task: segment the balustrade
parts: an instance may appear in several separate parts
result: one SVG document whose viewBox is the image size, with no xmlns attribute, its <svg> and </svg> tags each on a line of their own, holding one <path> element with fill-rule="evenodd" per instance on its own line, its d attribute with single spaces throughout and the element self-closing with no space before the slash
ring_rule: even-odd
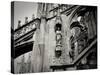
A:
<svg viewBox="0 0 100 75">
<path fill-rule="evenodd" d="M 34 22 L 32 23 L 31 23 L 24 27 L 15 32 L 14 37 L 14 39 L 16 39 L 24 35 L 37 27 L 35 26 L 39 23 Z"/>
</svg>

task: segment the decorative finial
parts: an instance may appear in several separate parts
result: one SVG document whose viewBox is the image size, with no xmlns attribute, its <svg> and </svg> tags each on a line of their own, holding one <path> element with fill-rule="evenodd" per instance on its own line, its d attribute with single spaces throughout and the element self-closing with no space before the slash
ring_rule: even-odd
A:
<svg viewBox="0 0 100 75">
<path fill-rule="evenodd" d="M 18 24 L 18 28 L 22 27 L 21 26 L 21 21 L 19 19 Z"/>
<path fill-rule="evenodd" d="M 28 17 L 25 17 L 25 24 L 28 23 Z"/>
<path fill-rule="evenodd" d="M 35 19 L 35 15 L 33 13 L 32 18 L 33 21 Z"/>
</svg>

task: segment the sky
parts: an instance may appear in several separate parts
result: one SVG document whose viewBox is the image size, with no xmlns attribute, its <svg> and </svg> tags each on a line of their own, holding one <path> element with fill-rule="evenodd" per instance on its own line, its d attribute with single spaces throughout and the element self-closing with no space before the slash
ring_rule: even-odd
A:
<svg viewBox="0 0 100 75">
<path fill-rule="evenodd" d="M 31 19 L 32 21 L 32 15 L 34 14 L 36 18 L 37 12 L 37 3 L 31 2 L 24 2 L 20 1 L 19 3 L 19 1 L 15 1 L 14 10 L 14 30 L 17 28 L 18 24 L 18 20 L 21 20 L 21 24 L 22 26 L 25 22 L 25 17 L 28 17 L 29 22 Z"/>
</svg>

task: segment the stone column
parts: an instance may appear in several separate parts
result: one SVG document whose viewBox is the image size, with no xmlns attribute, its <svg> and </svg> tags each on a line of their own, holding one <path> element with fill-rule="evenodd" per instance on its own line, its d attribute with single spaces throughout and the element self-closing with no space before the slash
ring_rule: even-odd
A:
<svg viewBox="0 0 100 75">
<path fill-rule="evenodd" d="M 45 60 L 44 62 L 44 60 L 45 46 L 45 30 L 46 18 L 43 16 L 41 16 L 41 21 L 39 29 L 38 27 L 35 33 L 35 35 L 34 37 L 33 35 L 34 42 L 32 54 L 33 54 L 32 57 L 33 55 L 32 59 L 33 67 L 33 72 L 43 72 L 43 68 Z M 35 37 L 35 40 L 34 38 Z"/>
<path fill-rule="evenodd" d="M 43 71 L 44 63 L 45 63 L 44 59 L 45 49 L 45 32 L 46 26 L 45 28 L 46 22 L 46 18 L 45 17 L 41 17 L 40 32 L 40 37 L 39 46 L 40 50 L 41 62 L 41 71 Z"/>
</svg>

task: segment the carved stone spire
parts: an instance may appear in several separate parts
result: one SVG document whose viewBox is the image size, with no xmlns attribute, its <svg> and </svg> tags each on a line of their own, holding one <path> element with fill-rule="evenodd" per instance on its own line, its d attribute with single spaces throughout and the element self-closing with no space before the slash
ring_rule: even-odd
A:
<svg viewBox="0 0 100 75">
<path fill-rule="evenodd" d="M 61 24 L 62 22 L 60 14 L 61 15 L 60 13 L 60 9 L 58 8 L 57 12 L 56 23 L 57 23 Z"/>
</svg>

